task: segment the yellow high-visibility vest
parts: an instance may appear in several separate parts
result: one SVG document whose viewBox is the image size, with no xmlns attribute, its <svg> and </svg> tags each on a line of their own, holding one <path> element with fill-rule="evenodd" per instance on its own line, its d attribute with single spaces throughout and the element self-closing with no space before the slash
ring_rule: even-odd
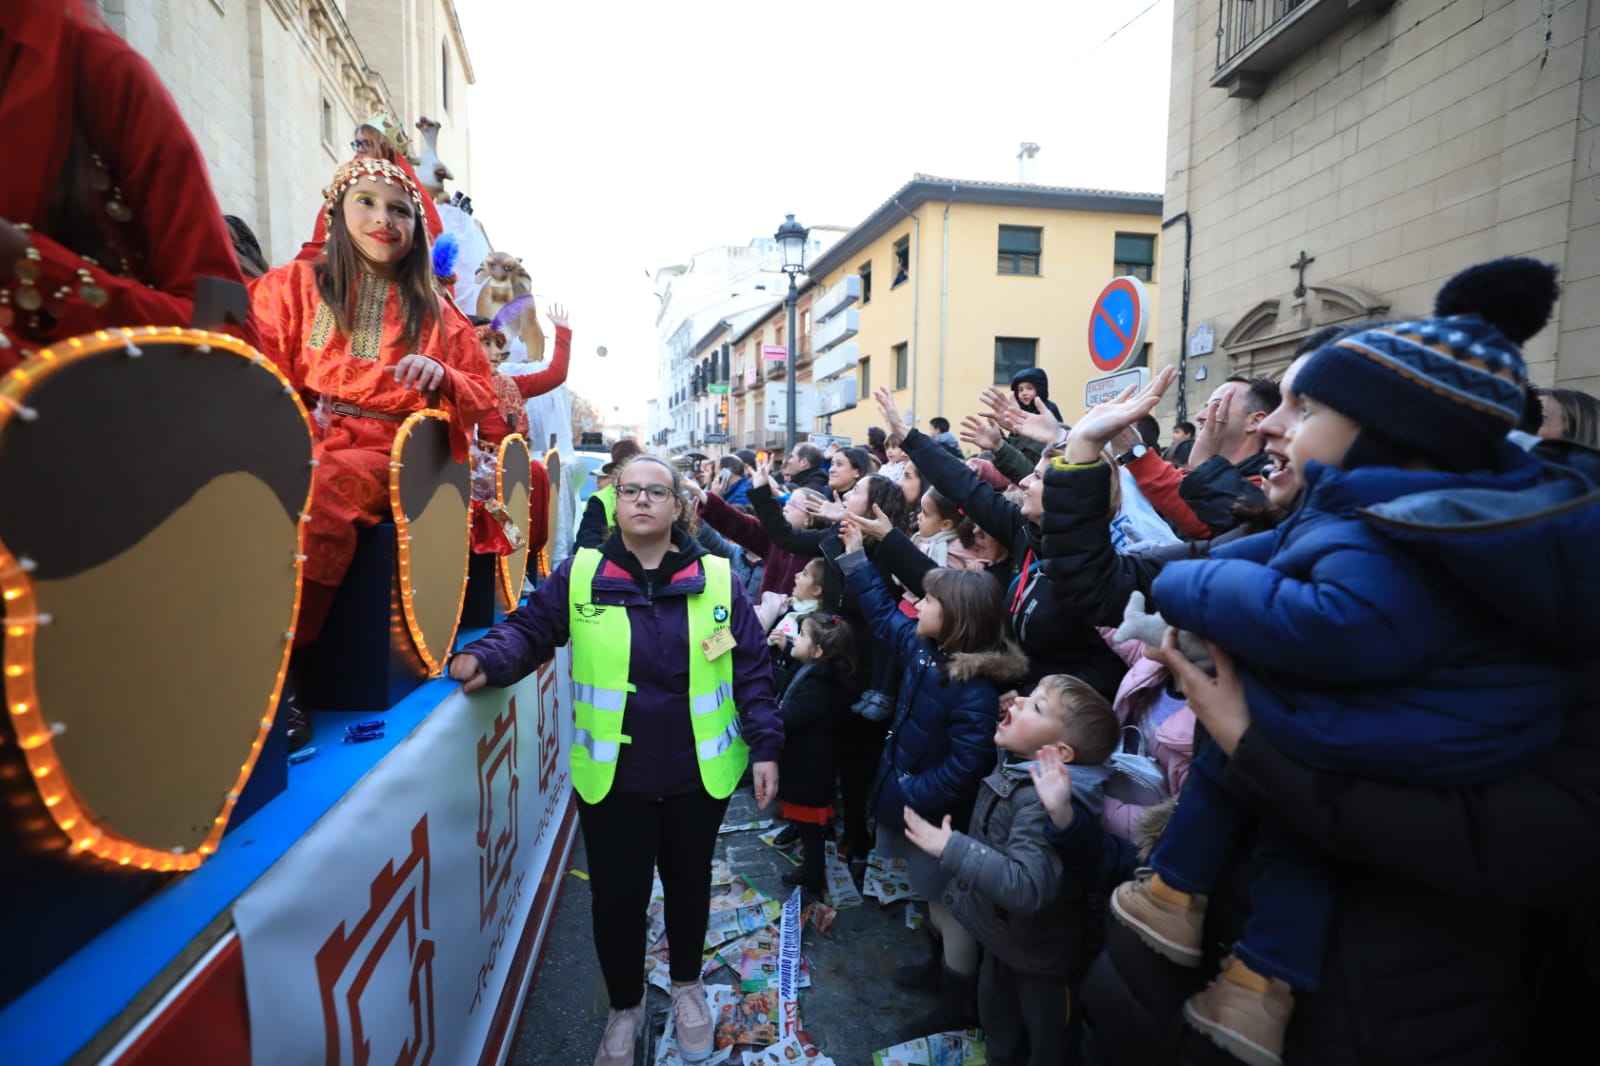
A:
<svg viewBox="0 0 1600 1066">
<path fill-rule="evenodd" d="M 586 803 L 598 803 L 611 789 L 622 744 L 632 741 L 622 732 L 627 701 L 635 689 L 628 676 L 631 650 L 631 626 L 625 606 L 594 606 L 591 589 L 603 557 L 599 550 L 588 548 L 577 551 L 570 574 L 569 605 L 575 733 L 568 761 L 574 788 Z M 701 779 L 709 795 L 720 799 L 731 795 L 742 776 L 749 758 L 733 697 L 733 650 L 708 660 L 701 644 L 730 623 L 732 595 L 731 569 L 728 560 L 710 555 L 701 557 L 707 579 L 704 591 L 687 597 L 689 676 L 688 704 Z"/>
</svg>

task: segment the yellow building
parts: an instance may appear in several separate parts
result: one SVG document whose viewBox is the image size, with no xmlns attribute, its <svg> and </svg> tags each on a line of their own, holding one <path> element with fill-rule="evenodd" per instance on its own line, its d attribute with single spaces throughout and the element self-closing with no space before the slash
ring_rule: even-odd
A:
<svg viewBox="0 0 1600 1066">
<path fill-rule="evenodd" d="M 856 313 L 860 331 L 847 341 L 857 344 L 858 405 L 831 417 L 831 432 L 864 442 L 868 426 L 882 424 L 870 391 L 881 384 L 893 388 L 898 405 L 926 431 L 929 417 L 942 415 L 958 428 L 961 417 L 978 409 L 980 391 L 1027 366 L 1040 366 L 1050 377 L 1050 395 L 1070 422 L 1082 411 L 1085 382 L 1098 375 L 1087 355 L 1088 322 L 1095 299 L 1112 277 L 1131 273 L 1147 281 L 1152 321 L 1143 358 L 1148 360 L 1159 302 L 1155 263 L 1159 262 L 1162 198 L 1157 195 L 943 179 L 919 174 L 807 268 L 811 283 L 800 299 L 800 381 L 808 381 L 813 343 L 809 305 L 850 274 L 860 276 L 861 295 L 849 308 Z M 754 331 L 781 344 L 784 307 Z M 825 421 L 798 429 L 823 431 Z"/>
</svg>

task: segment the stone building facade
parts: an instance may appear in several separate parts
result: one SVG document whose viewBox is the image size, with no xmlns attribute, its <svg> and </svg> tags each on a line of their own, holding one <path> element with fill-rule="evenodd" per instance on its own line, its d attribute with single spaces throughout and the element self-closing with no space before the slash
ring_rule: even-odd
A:
<svg viewBox="0 0 1600 1066">
<path fill-rule="evenodd" d="M 468 92 L 475 78 L 452 0 L 100 0 L 105 21 L 153 64 L 171 92 L 203 151 L 220 206 L 253 226 L 270 263 L 286 261 L 310 235 L 322 189 L 338 164 L 351 155 L 350 142 L 355 124 L 389 110 L 411 134 L 413 158 L 421 144 L 413 123 L 424 114 L 442 123 L 437 153 L 457 177 L 451 187 L 469 188 Z"/>
<path fill-rule="evenodd" d="M 1526 347 L 1534 382 L 1600 391 L 1600 191 L 1595 172 L 1595 120 L 1600 107 L 1600 6 L 1584 0 L 1176 0 L 1161 267 L 1169 289 L 1156 358 L 1184 364 L 1188 416 L 1226 373 L 1239 369 L 1276 373 L 1300 338 L 1326 322 L 1427 313 L 1440 283 L 1466 265 L 1500 255 L 1532 255 L 1561 266 L 1564 291 L 1554 321 Z M 1183 307 L 1173 297 L 1181 280 L 1189 291 Z"/>
</svg>

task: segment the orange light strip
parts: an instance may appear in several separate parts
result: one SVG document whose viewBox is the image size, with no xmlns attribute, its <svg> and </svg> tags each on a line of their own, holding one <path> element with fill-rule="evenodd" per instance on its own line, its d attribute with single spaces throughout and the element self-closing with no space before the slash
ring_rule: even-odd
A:
<svg viewBox="0 0 1600 1066">
<path fill-rule="evenodd" d="M 409 520 L 405 513 L 400 494 L 400 474 L 404 444 L 414 426 L 424 419 L 433 418 L 449 423 L 449 415 L 442 410 L 430 408 L 412 413 L 400 426 L 391 449 L 389 484 L 391 510 L 397 528 L 399 583 L 403 614 L 414 645 L 428 676 L 438 676 L 453 646 L 466 596 L 471 549 L 471 507 L 466 508 L 465 518 L 467 534 L 462 566 L 461 588 L 450 633 L 444 644 L 444 655 L 437 659 L 430 650 L 424 633 L 416 617 L 413 590 L 410 578 L 410 547 Z"/>
<path fill-rule="evenodd" d="M 553 552 L 556 530 L 552 528 L 546 528 L 546 542 L 539 554 L 539 576 L 546 579 L 552 571 L 554 563 Z M 550 503 L 559 512 L 560 505 L 558 493 L 566 491 L 565 485 L 551 484 Z M 547 481 L 551 455 L 555 456 L 559 462 L 560 454 L 558 448 L 551 448 L 546 454 L 542 464 L 547 472 Z M 543 519 L 549 524 L 548 507 L 547 512 Z M 575 521 L 581 519 L 581 514 L 575 517 Z M 560 475 L 565 476 L 564 468 Z"/>
<path fill-rule="evenodd" d="M 194 852 L 153 848 L 118 835 L 105 826 L 74 789 L 53 743 L 54 733 L 41 708 L 35 681 L 34 637 L 38 626 L 49 622 L 38 614 L 30 568 L 0 543 L 0 597 L 5 605 L 4 639 L 0 654 L 11 721 L 38 791 L 56 826 L 69 838 L 71 851 L 120 865 L 165 872 L 196 869 L 215 850 L 270 731 L 292 650 L 292 629 L 285 627 L 283 652 L 267 708 L 249 752 L 204 841 Z M 30 387 L 78 360 L 117 349 L 139 354 L 135 338 L 147 343 L 191 345 L 203 351 L 227 352 L 265 368 L 278 379 L 299 409 L 310 443 L 311 431 L 308 413 L 296 390 L 276 365 L 254 348 L 231 335 L 191 329 L 147 326 L 96 332 L 41 350 L 0 379 L 0 396 L 16 402 L 0 404 L 0 431 L 26 408 L 23 400 Z M 303 523 L 297 531 L 296 586 L 291 624 L 298 614 L 301 592 L 300 572 L 304 532 Z M 307 510 L 312 495 L 308 483 Z"/>
<path fill-rule="evenodd" d="M 515 609 L 520 599 L 520 584 L 514 589 L 511 571 L 510 556 L 498 556 L 496 564 L 496 569 L 507 612 Z M 508 446 L 514 441 L 521 442 L 531 456 L 526 439 L 519 434 L 510 434 L 501 443 L 498 450 L 496 472 L 496 499 L 504 507 L 506 503 L 503 481 Z"/>
</svg>

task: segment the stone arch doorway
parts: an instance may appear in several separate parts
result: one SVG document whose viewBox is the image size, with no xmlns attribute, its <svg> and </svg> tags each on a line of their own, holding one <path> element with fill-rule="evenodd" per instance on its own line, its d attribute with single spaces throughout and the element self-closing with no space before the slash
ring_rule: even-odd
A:
<svg viewBox="0 0 1600 1066">
<path fill-rule="evenodd" d="M 1228 358 L 1230 373 L 1278 378 L 1292 359 L 1295 349 L 1308 336 L 1326 326 L 1360 322 L 1381 317 L 1391 309 L 1388 302 L 1363 289 L 1348 284 L 1305 285 L 1305 295 L 1297 296 L 1292 293 L 1262 301 L 1242 316 L 1222 340 L 1220 346 Z"/>
</svg>

